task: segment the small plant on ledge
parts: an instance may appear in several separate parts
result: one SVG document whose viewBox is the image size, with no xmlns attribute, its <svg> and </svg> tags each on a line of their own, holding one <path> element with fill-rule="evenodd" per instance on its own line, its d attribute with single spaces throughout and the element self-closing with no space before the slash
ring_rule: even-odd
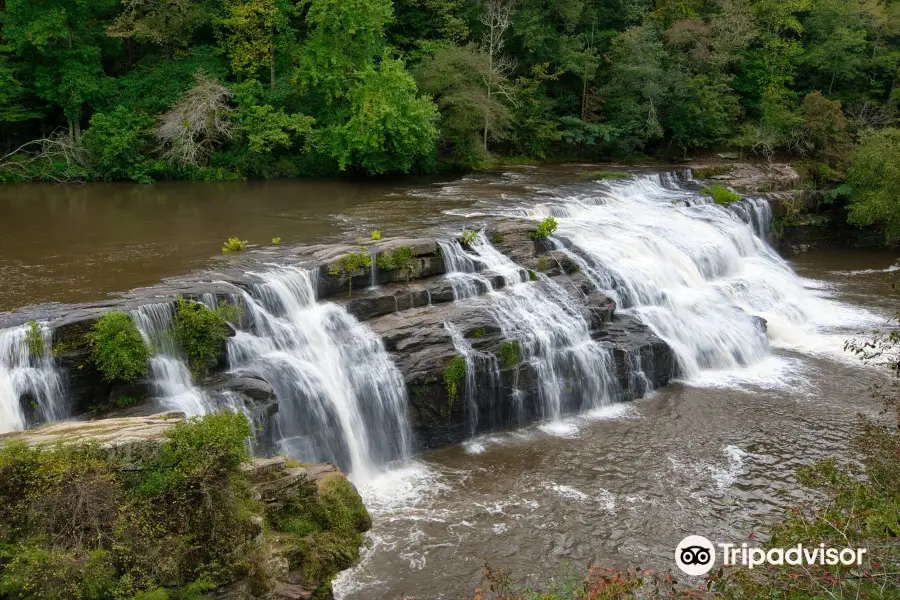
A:
<svg viewBox="0 0 900 600">
<path fill-rule="evenodd" d="M 556 220 L 551 216 L 547 216 L 538 226 L 536 230 L 532 235 L 533 239 L 540 240 L 545 239 L 552 235 L 557 230 L 558 224 Z"/>
<path fill-rule="evenodd" d="M 702 190 L 701 189 L 701 194 L 712 197 L 715 203 L 721 205 L 726 205 L 737 202 L 741 200 L 740 196 L 726 186 L 719 184 L 714 184 L 711 186 Z"/>
<path fill-rule="evenodd" d="M 455 402 L 458 397 L 461 383 L 466 374 L 466 363 L 464 358 L 460 356 L 456 356 L 451 359 L 443 372 L 443 377 L 448 397 L 448 403 L 446 416 L 449 418 L 452 412 Z"/>
<path fill-rule="evenodd" d="M 381 232 L 376 229 L 371 231 L 371 239 L 375 241 L 377 241 L 381 240 Z"/>
<path fill-rule="evenodd" d="M 38 358 L 44 355 L 45 351 L 45 345 L 39 324 L 35 321 L 31 321 L 27 323 L 25 339 L 25 343 L 31 356 Z"/>
<path fill-rule="evenodd" d="M 471 248 L 478 236 L 478 232 L 470 230 L 464 230 L 459 240 L 461 245 L 465 248 Z"/>
<path fill-rule="evenodd" d="M 281 243 L 281 238 L 279 237 L 276 237 L 272 238 L 272 244 L 273 244 L 277 245 Z"/>
<path fill-rule="evenodd" d="M 92 361 L 107 381 L 116 381 L 131 382 L 148 373 L 149 351 L 131 316 L 122 312 L 111 312 L 102 316 L 94 325 L 89 335 Z"/>
<path fill-rule="evenodd" d="M 224 244 L 222 250 L 223 253 L 235 252 L 239 252 L 245 250 L 245 246 L 248 242 L 245 240 L 241 240 L 237 237 L 230 237 Z"/>
<path fill-rule="evenodd" d="M 348 296 L 352 296 L 352 290 L 353 276 L 358 270 L 371 267 L 372 263 L 372 259 L 366 247 L 363 247 L 360 252 L 349 253 L 340 260 L 330 265 L 328 271 L 330 275 L 344 277 L 348 279 Z"/>
<path fill-rule="evenodd" d="M 521 361 L 521 347 L 520 342 L 514 340 L 502 343 L 499 348 L 499 355 L 501 366 L 505 369 L 511 369 L 517 367 Z"/>
</svg>

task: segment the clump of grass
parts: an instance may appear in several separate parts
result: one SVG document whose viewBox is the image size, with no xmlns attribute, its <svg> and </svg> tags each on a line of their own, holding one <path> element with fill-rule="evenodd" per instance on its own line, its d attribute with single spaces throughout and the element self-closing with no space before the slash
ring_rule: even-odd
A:
<svg viewBox="0 0 900 600">
<path fill-rule="evenodd" d="M 341 276 L 348 279 L 348 296 L 352 296 L 352 282 L 353 274 L 362 269 L 371 267 L 372 263 L 372 259 L 366 247 L 362 247 L 360 252 L 347 253 L 341 260 L 334 263 L 329 266 L 329 274 L 335 276 Z"/>
<path fill-rule="evenodd" d="M 375 241 L 377 241 L 381 240 L 381 232 L 376 229 L 371 231 L 371 239 Z"/>
<path fill-rule="evenodd" d="M 25 343 L 31 356 L 40 357 L 44 355 L 46 349 L 44 340 L 39 325 L 36 321 L 27 322 L 25 339 Z"/>
<path fill-rule="evenodd" d="M 89 335 L 92 362 L 108 381 L 116 381 L 131 382 L 146 374 L 148 370 L 149 351 L 133 320 L 128 314 L 121 312 L 110 312 L 101 317 L 94 325 Z"/>
<path fill-rule="evenodd" d="M 497 232 L 492 236 L 492 240 L 491 240 L 493 244 L 500 244 L 504 243 L 504 237 L 502 233 L 498 232 Z"/>
<path fill-rule="evenodd" d="M 542 221 L 532 235 L 533 239 L 546 239 L 557 230 L 558 224 L 556 220 L 551 216 L 549 216 Z"/>
<path fill-rule="evenodd" d="M 474 339 L 480 339 L 485 337 L 486 335 L 486 330 L 483 328 L 478 328 L 471 332 L 470 337 Z"/>
<path fill-rule="evenodd" d="M 621 171 L 599 170 L 582 173 L 582 176 L 586 178 L 603 180 L 628 178 L 631 176 L 629 173 Z"/>
<path fill-rule="evenodd" d="M 408 280 L 413 276 L 418 274 L 419 268 L 417 262 L 413 260 L 412 250 L 406 246 L 402 246 L 391 251 L 387 251 L 382 253 L 378 256 L 377 263 L 378 268 L 386 271 L 393 270 L 400 270 L 402 275 Z"/>
<path fill-rule="evenodd" d="M 236 252 L 244 251 L 246 244 L 249 243 L 245 240 L 241 240 L 237 237 L 230 237 L 224 244 L 222 250 L 223 253 Z"/>
<path fill-rule="evenodd" d="M 537 266 L 537 270 L 542 272 L 546 272 L 549 267 L 549 261 L 547 256 L 542 254 L 538 257 Z"/>
<path fill-rule="evenodd" d="M 740 196 L 727 187 L 720 184 L 715 184 L 701 190 L 701 194 L 712 197 L 715 203 L 721 205 L 727 205 L 741 200 Z"/>
<path fill-rule="evenodd" d="M 520 342 L 514 340 L 502 343 L 499 348 L 499 356 L 501 364 L 504 369 L 510 369 L 519 365 L 521 361 L 521 347 Z"/>
<path fill-rule="evenodd" d="M 281 238 L 279 237 L 273 237 L 272 240 L 272 244 L 273 244 L 277 245 L 281 243 Z"/>
<path fill-rule="evenodd" d="M 528 272 L 529 278 L 530 281 L 534 282 L 539 280 L 539 278 L 537 274 L 533 271 L 529 270 Z"/>
</svg>

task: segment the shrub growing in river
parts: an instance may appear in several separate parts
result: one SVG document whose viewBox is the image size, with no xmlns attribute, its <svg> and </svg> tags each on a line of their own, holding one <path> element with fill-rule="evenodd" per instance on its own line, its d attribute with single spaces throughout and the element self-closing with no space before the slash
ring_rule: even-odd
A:
<svg viewBox="0 0 900 600">
<path fill-rule="evenodd" d="M 470 248 L 474 243 L 477 238 L 478 232 L 471 230 L 464 230 L 459 240 L 461 245 L 465 248 Z"/>
<path fill-rule="evenodd" d="M 107 381 L 133 381 L 146 374 L 148 369 L 149 351 L 133 320 L 128 314 L 120 312 L 110 312 L 101 317 L 95 324 L 88 336 L 92 361 Z"/>
<path fill-rule="evenodd" d="M 223 253 L 236 252 L 244 251 L 246 244 L 249 243 L 245 240 L 241 240 L 237 237 L 230 237 L 224 244 L 222 250 Z"/>
<path fill-rule="evenodd" d="M 531 236 L 535 239 L 545 239 L 552 235 L 556 231 L 558 224 L 556 220 L 551 216 L 549 216 L 540 223 L 535 231 Z"/>
<path fill-rule="evenodd" d="M 702 189 L 701 194 L 712 197 L 715 203 L 721 205 L 725 205 L 740 201 L 740 197 L 733 191 L 727 187 L 720 184 L 713 184 L 712 186 Z"/>
<path fill-rule="evenodd" d="M 375 241 L 377 241 L 381 240 L 381 232 L 376 229 L 371 231 L 371 239 Z"/>
<path fill-rule="evenodd" d="M 272 244 L 277 245 L 281 243 L 281 238 L 279 237 L 273 237 L 271 241 L 272 241 Z"/>
</svg>

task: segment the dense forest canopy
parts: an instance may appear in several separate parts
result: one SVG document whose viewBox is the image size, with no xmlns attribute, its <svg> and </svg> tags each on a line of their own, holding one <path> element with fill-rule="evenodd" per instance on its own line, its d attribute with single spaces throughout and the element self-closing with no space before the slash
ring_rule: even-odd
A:
<svg viewBox="0 0 900 600">
<path fill-rule="evenodd" d="M 607 158 L 639 155 L 680 156 L 701 150 L 731 147 L 764 156 L 787 153 L 811 166 L 814 179 L 840 181 L 848 167 L 844 163 L 859 138 L 879 145 L 897 140 L 871 132 L 892 126 L 898 106 L 894 90 L 900 64 L 900 2 L 885 0 L 358 0 L 0 0 L 0 179 L 121 179 L 274 177 L 351 172 L 377 174 L 432 170 L 444 166 L 474 168 L 495 156 Z M 869 158 L 889 159 L 869 151 Z"/>
</svg>

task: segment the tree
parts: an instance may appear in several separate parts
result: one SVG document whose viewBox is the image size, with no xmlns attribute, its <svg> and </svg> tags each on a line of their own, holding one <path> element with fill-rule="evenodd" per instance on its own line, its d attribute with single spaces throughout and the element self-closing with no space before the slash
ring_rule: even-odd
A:
<svg viewBox="0 0 900 600">
<path fill-rule="evenodd" d="M 111 15 L 117 0 L 99 0 L 91 2 L 76 0 L 6 0 L 6 11 L 2 14 L 3 36 L 26 63 L 33 77 L 33 87 L 37 95 L 59 106 L 66 118 L 72 138 L 79 143 L 81 136 L 80 124 L 86 103 L 99 99 L 109 89 L 102 62 L 103 50 L 112 48 L 105 34 L 104 20 Z"/>
<path fill-rule="evenodd" d="M 805 132 L 802 151 L 834 167 L 842 161 L 848 149 L 848 138 L 846 130 L 846 121 L 840 102 L 828 100 L 818 91 L 814 91 L 805 96 L 800 109 Z"/>
<path fill-rule="evenodd" d="M 395 0 L 396 19 L 389 26 L 387 37 L 390 43 L 404 53 L 409 61 L 419 60 L 432 53 L 439 48 L 447 45 L 464 43 L 469 34 L 469 29 L 464 16 L 465 0 Z"/>
<path fill-rule="evenodd" d="M 511 23 L 510 19 L 515 0 L 487 0 L 481 22 L 485 29 L 482 42 L 482 49 L 488 66 L 482 73 L 488 104 L 496 94 L 514 102 L 509 79 L 518 64 L 515 60 L 503 54 L 505 42 L 504 36 Z M 495 134 L 495 129 L 491 121 L 491 111 L 485 106 L 483 134 L 483 145 L 486 153 L 488 149 L 488 138 L 489 132 Z"/>
<path fill-rule="evenodd" d="M 307 139 L 311 133 L 315 120 L 311 117 L 301 114 L 288 114 L 281 108 L 276 108 L 262 101 L 263 92 L 262 85 L 256 80 L 251 80 L 234 86 L 234 98 L 237 104 L 236 110 L 232 114 L 232 118 L 238 127 L 238 134 L 246 140 L 248 149 L 253 153 L 264 154 L 280 149 L 288 149 L 294 146 L 298 141 Z"/>
<path fill-rule="evenodd" d="M 130 39 L 154 44 L 164 47 L 170 55 L 178 48 L 184 48 L 188 46 L 194 31 L 210 21 L 214 8 L 208 0 L 122 0 L 123 11 L 117 16 L 107 30 L 109 36 Z"/>
<path fill-rule="evenodd" d="M 38 116 L 23 105 L 24 87 L 20 81 L 14 65 L 9 56 L 9 47 L 0 45 L 0 123 L 17 123 Z"/>
<path fill-rule="evenodd" d="M 610 66 L 607 85 L 601 90 L 606 99 L 606 108 L 609 124 L 619 132 L 620 137 L 617 142 L 623 151 L 629 152 L 642 148 L 647 142 L 664 135 L 664 129 L 660 121 L 660 115 L 671 91 L 671 78 L 679 76 L 666 70 L 667 53 L 655 27 L 645 25 L 628 29 L 614 40 L 611 51 L 607 56 Z"/>
<path fill-rule="evenodd" d="M 435 106 L 429 99 L 419 96 L 414 79 L 407 72 L 402 61 L 384 56 L 377 67 L 369 67 L 350 95 L 349 109 L 350 117 L 344 122 L 333 124 L 324 131 L 321 137 L 331 156 L 336 159 L 341 170 L 351 166 L 358 166 L 370 173 L 408 172 L 419 162 L 433 155 L 438 134 L 435 124 L 438 115 Z"/>
<path fill-rule="evenodd" d="M 847 181 L 851 189 L 848 221 L 859 226 L 877 225 L 883 227 L 886 242 L 890 243 L 900 240 L 900 196 L 896 193 L 900 186 L 900 129 L 891 128 L 878 131 L 869 131 L 864 134 L 851 160 Z"/>
<path fill-rule="evenodd" d="M 200 71 L 195 74 L 195 83 L 178 103 L 160 117 L 154 134 L 159 141 L 165 159 L 183 168 L 204 166 L 215 148 L 224 141 L 233 138 L 233 125 L 230 118 L 232 110 L 228 103 L 233 94 L 231 90 Z"/>
<path fill-rule="evenodd" d="M 310 31 L 298 58 L 298 66 L 295 71 L 295 80 L 325 105 L 329 105 L 345 97 L 363 74 L 367 72 L 376 58 L 382 55 L 384 48 L 384 30 L 392 16 L 391 0 L 312 0 L 307 17 Z"/>
<path fill-rule="evenodd" d="M 503 137 L 510 126 L 512 116 L 507 106 L 498 100 L 497 96 L 488 97 L 484 83 L 489 74 L 489 66 L 485 54 L 477 47 L 471 45 L 464 47 L 452 46 L 438 50 L 433 56 L 425 59 L 415 72 L 417 82 L 423 92 L 432 96 L 440 112 L 440 132 L 439 147 L 442 153 L 449 155 L 456 164 L 467 167 L 480 165 L 487 157 L 482 137 L 486 114 L 496 136 Z"/>
<path fill-rule="evenodd" d="M 265 65 L 270 69 L 270 85 L 274 86 L 275 74 L 276 25 L 279 20 L 279 12 L 275 0 L 227 0 L 224 9 L 225 15 L 216 21 L 221 28 L 222 43 L 231 60 L 232 70 L 237 73 L 253 76 Z"/>
<path fill-rule="evenodd" d="M 160 162 L 148 158 L 150 137 L 153 131 L 154 118 L 134 113 L 125 107 L 120 106 L 109 113 L 97 113 L 90 118 L 90 126 L 84 134 L 84 146 L 91 154 L 94 168 L 101 178 L 108 181 L 125 179 L 146 183 L 151 182 L 150 173 L 161 168 Z"/>
<path fill-rule="evenodd" d="M 866 62 L 867 40 L 858 3 L 841 0 L 814 0 L 803 23 L 807 41 L 804 62 L 814 71 L 822 75 L 827 83 L 828 94 L 832 93 L 836 82 L 850 83 L 858 77 Z"/>
</svg>

